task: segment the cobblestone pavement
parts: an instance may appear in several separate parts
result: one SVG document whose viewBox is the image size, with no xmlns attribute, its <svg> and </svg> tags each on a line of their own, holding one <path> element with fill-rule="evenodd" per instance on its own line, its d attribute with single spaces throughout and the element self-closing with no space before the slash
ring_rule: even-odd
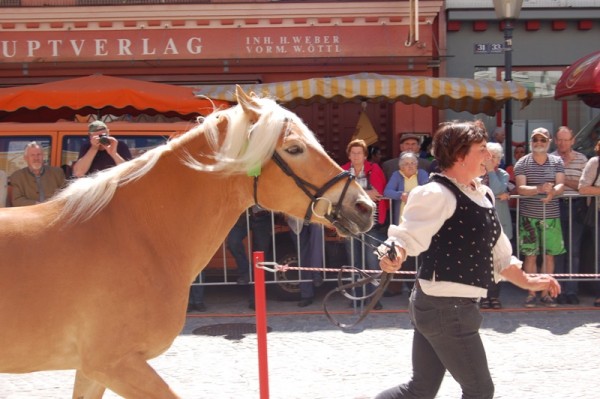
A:
<svg viewBox="0 0 600 399">
<path fill-rule="evenodd" d="M 333 326 L 323 315 L 319 300 L 307 308 L 299 309 L 294 302 L 268 301 L 268 350 L 270 399 L 346 399 L 371 398 L 380 390 L 404 381 L 410 376 L 410 358 L 412 331 L 406 310 L 407 297 L 383 298 L 384 310 L 370 315 L 360 327 L 346 333 Z M 600 312 L 591 306 L 592 298 L 585 298 L 580 306 L 526 311 L 519 306 L 524 294 L 514 289 L 505 289 L 502 296 L 506 309 L 502 311 L 486 311 L 481 331 L 496 387 L 496 398 L 513 399 L 598 398 L 598 366 L 600 334 Z M 151 362 L 158 372 L 184 399 L 254 399 L 260 397 L 256 333 L 250 333 L 237 336 L 226 336 L 232 326 L 243 327 L 255 323 L 254 313 L 247 308 L 247 297 L 232 289 L 209 287 L 206 297 L 208 313 L 190 313 L 184 329 L 167 352 Z M 0 374 L 0 399 L 23 399 L 70 398 L 74 371 L 54 371 L 20 375 Z M 460 388 L 448 373 L 437 398 L 460 398 Z M 340 317 L 351 317 L 347 303 L 340 300 L 332 307 L 340 312 Z M 196 329 L 206 329 L 212 325 L 215 336 L 193 334 Z M 114 393 L 107 391 L 104 398 L 119 398 Z"/>
</svg>

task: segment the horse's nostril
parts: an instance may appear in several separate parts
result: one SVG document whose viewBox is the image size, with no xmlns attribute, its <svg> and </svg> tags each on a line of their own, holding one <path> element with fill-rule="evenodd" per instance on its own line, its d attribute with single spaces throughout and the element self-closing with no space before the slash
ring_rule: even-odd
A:
<svg viewBox="0 0 600 399">
<path fill-rule="evenodd" d="M 355 205 L 355 209 L 359 212 L 364 214 L 365 213 L 370 213 L 372 212 L 372 208 L 366 204 L 361 202 L 357 202 Z"/>
</svg>

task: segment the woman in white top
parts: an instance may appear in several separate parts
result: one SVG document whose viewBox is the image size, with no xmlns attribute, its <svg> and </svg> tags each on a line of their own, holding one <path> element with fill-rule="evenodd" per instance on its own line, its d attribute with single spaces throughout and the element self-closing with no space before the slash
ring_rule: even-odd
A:
<svg viewBox="0 0 600 399">
<path fill-rule="evenodd" d="M 489 286 L 503 278 L 522 288 L 532 290 L 548 290 L 554 298 L 561 291 L 558 282 L 550 276 L 530 276 L 521 271 L 521 262 L 513 256 L 510 242 L 503 232 L 494 208 L 494 198 L 490 188 L 482 184 L 479 177 L 486 173 L 485 164 L 492 157 L 486 147 L 487 133 L 472 123 L 451 122 L 441 125 L 433 139 L 433 153 L 439 164 L 441 173 L 432 175 L 430 182 L 411 191 L 401 224 L 389 226 L 388 242 L 395 245 L 398 255 L 393 261 L 385 255 L 380 262 L 381 269 L 387 272 L 397 272 L 406 257 L 421 255 L 422 263 L 409 301 L 409 313 L 415 329 L 413 341 L 413 375 L 409 382 L 389 389 L 379 394 L 375 399 L 422 398 L 435 398 L 447 369 L 461 386 L 464 398 L 493 398 L 494 388 L 479 331 L 482 318 L 478 306 L 479 298 L 485 297 Z"/>
</svg>

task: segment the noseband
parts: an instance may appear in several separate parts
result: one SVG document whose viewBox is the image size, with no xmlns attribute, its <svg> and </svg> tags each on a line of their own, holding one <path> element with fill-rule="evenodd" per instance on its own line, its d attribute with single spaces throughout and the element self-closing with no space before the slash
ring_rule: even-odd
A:
<svg viewBox="0 0 600 399">
<path fill-rule="evenodd" d="M 349 186 L 354 178 L 349 171 L 343 171 L 328 181 L 320 188 L 305 180 L 298 176 L 281 157 L 275 150 L 272 156 L 273 160 L 286 175 L 292 178 L 298 187 L 308 196 L 311 201 L 307 209 L 304 220 L 304 224 L 308 225 L 314 210 L 315 205 L 331 187 L 344 178 L 347 179 L 338 201 L 328 212 L 323 215 L 317 215 L 323 217 L 332 223 L 339 221 L 341 207 Z M 254 176 L 254 198 L 255 204 L 258 204 L 258 176 Z"/>
</svg>

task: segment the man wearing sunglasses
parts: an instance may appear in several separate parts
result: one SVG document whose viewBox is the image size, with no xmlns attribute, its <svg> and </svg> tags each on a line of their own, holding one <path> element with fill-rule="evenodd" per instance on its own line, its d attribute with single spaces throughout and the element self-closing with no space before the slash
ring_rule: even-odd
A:
<svg viewBox="0 0 600 399">
<path fill-rule="evenodd" d="M 547 129 L 541 127 L 532 131 L 530 144 L 531 153 L 524 156 L 516 163 L 514 170 L 517 189 L 519 195 L 529 197 L 520 199 L 519 230 L 519 240 L 520 252 L 525 256 L 524 267 L 526 273 L 537 273 L 537 255 L 544 254 L 544 260 L 541 272 L 550 274 L 554 273 L 554 256 L 566 253 L 564 243 L 561 226 L 559 204 L 557 197 L 563 193 L 565 177 L 564 164 L 561 157 L 547 153 L 551 143 L 550 134 Z M 544 306 L 555 307 L 557 302 L 546 292 L 542 291 L 540 301 Z M 525 301 L 525 307 L 535 307 L 537 300 L 535 292 L 530 291 Z"/>
</svg>

